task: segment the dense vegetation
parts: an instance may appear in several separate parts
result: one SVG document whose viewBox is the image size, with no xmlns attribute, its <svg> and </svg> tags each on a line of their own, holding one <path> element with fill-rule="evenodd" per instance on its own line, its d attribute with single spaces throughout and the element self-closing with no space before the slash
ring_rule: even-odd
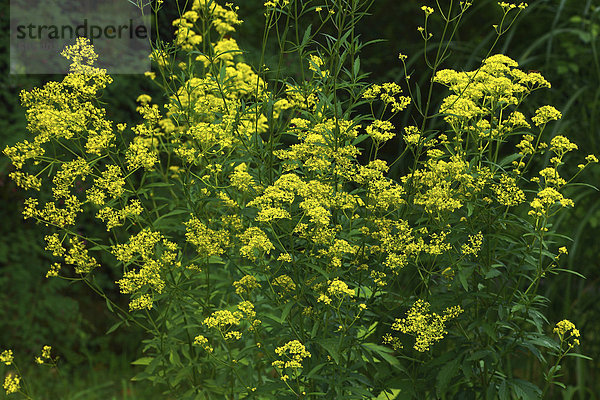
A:
<svg viewBox="0 0 600 400">
<path fill-rule="evenodd" d="M 295 398 L 299 396 L 333 398 L 426 398 L 563 398 L 596 398 L 599 348 L 596 240 L 599 221 L 597 171 L 592 165 L 598 152 L 597 104 L 600 93 L 600 64 L 597 49 L 599 11 L 590 2 L 538 1 L 522 9 L 479 0 L 469 7 L 453 4 L 451 23 L 436 9 L 421 9 L 421 2 L 332 2 L 329 7 L 305 0 L 299 14 L 297 2 L 242 2 L 237 13 L 245 23 L 223 17 L 235 31 L 216 24 L 201 33 L 204 59 L 192 60 L 189 53 L 197 43 L 172 31 L 203 17 L 209 25 L 215 16 L 197 2 L 195 16 L 167 1 L 157 13 L 162 38 L 176 40 L 177 50 L 156 43 L 154 78 L 118 76 L 79 82 L 77 72 L 93 66 L 74 62 L 74 73 L 65 78 L 3 75 L 0 90 L 3 99 L 2 142 L 10 148 L 28 138 L 26 110 L 38 116 L 33 130 L 42 135 L 50 91 L 35 92 L 19 101 L 19 92 L 56 80 L 67 90 L 91 87 L 103 104 L 82 97 L 80 107 L 99 107 L 108 112 L 94 123 L 122 122 L 121 137 L 93 142 L 87 132 L 75 137 L 52 137 L 71 150 L 50 155 L 55 170 L 39 182 L 20 174 L 19 155 L 8 150 L 0 163 L 3 231 L 0 241 L 0 352 L 11 348 L 32 398 L 253 398 Z M 71 198 L 77 192 L 84 211 L 58 217 L 42 205 Z M 155 261 L 183 266 L 166 276 L 143 277 Z M 42 207 L 37 207 L 14 181 L 33 189 Z M 179 61 L 180 78 L 161 81 Z M 93 257 L 81 250 L 84 239 L 94 244 Z M 66 279 L 46 279 L 49 268 Z M 35 220 L 55 225 L 57 236 Z M 202 95 L 189 87 L 198 78 Z M 41 352 L 44 345 L 52 345 L 51 354 Z M 578 352 L 593 358 L 567 356 Z"/>
</svg>

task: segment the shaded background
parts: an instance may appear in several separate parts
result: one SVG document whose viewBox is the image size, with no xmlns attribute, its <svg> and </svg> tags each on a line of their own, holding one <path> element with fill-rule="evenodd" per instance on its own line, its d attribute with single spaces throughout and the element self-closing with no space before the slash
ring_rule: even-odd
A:
<svg viewBox="0 0 600 400">
<path fill-rule="evenodd" d="M 63 378 L 59 379 L 54 371 L 34 369 L 27 373 L 41 398 L 118 399 L 153 399 L 146 386 L 129 382 L 129 378 L 137 372 L 128 363 L 139 356 L 141 337 L 134 329 L 122 328 L 108 336 L 104 334 L 117 320 L 106 308 L 104 301 L 82 285 L 44 278 L 50 262 L 43 249 L 43 228 L 30 221 L 24 221 L 21 216 L 25 194 L 11 182 L 8 176 L 12 169 L 7 157 L 1 156 L 0 163 L 0 349 L 12 348 L 21 360 L 32 360 L 44 344 L 51 344 L 61 358 Z M 552 104 L 563 113 L 563 119 L 550 127 L 549 135 L 564 134 L 579 145 L 580 152 L 571 159 L 571 165 L 578 165 L 582 157 L 590 153 L 600 154 L 600 60 L 598 42 L 600 30 L 600 0 L 534 0 L 522 14 L 506 36 L 501 39 L 493 53 L 503 53 L 518 61 L 523 70 L 539 70 L 552 84 L 552 90 L 537 91 L 525 105 L 532 110 L 544 104 Z M 568 194 L 575 200 L 576 208 L 557 220 L 557 229 L 575 241 L 563 243 L 569 248 L 568 266 L 586 276 L 585 280 L 566 275 L 548 281 L 542 289 L 551 300 L 547 315 L 551 327 L 556 322 L 566 318 L 574 322 L 582 334 L 581 352 L 593 357 L 593 362 L 569 358 L 564 365 L 564 383 L 569 387 L 564 398 L 597 399 L 600 393 L 600 321 L 599 261 L 600 213 L 600 193 L 588 187 L 576 187 Z M 359 31 L 363 40 L 382 39 L 386 41 L 366 48 L 361 54 L 361 68 L 372 73 L 370 82 L 394 81 L 404 86 L 402 65 L 397 59 L 399 51 L 409 56 L 410 72 L 423 88 L 429 75 L 422 61 L 423 46 L 415 27 L 422 24 L 421 0 L 376 0 L 371 15 L 360 24 Z M 473 70 L 485 56 L 494 37 L 491 25 L 498 22 L 502 12 L 494 0 L 478 0 L 467 14 L 451 48 L 453 53 L 441 68 Z M 18 92 L 63 77 L 42 75 L 28 76 L 8 75 L 8 37 L 2 34 L 0 48 L 0 148 L 28 137 L 24 112 L 19 103 Z M 160 98 L 148 80 L 141 76 L 119 75 L 103 95 L 110 120 L 135 124 L 135 97 L 144 92 Z M 264 19 L 262 0 L 238 0 L 240 17 L 245 21 L 234 36 L 251 64 L 258 59 Z M 178 16 L 172 1 L 167 3 L 160 26 L 162 38 L 171 36 L 171 20 Z M 127 299 L 115 292 L 113 283 L 117 278 L 109 269 L 97 274 L 106 289 L 126 306 Z M 0 5 L 0 22 L 3 33 L 8 31 L 9 15 L 8 0 L 1 0 Z M 597 185 L 600 181 L 600 168 L 589 168 L 578 180 Z M 398 141 L 389 144 L 382 158 L 393 159 L 401 148 Z M 540 377 L 540 372 L 533 363 L 518 371 L 525 377 Z M 410 115 L 416 113 L 410 108 L 401 114 L 396 126 L 410 125 Z M 430 32 L 439 33 L 439 23 L 434 14 L 430 23 Z M 440 86 L 434 94 L 434 105 L 447 93 Z M 404 166 L 399 162 L 391 174 L 398 176 L 403 174 Z M 286 73 L 295 74 L 295 63 L 289 62 Z M 270 49 L 267 56 L 276 57 L 275 49 Z M 88 223 L 92 230 L 95 222 L 91 219 Z"/>
</svg>

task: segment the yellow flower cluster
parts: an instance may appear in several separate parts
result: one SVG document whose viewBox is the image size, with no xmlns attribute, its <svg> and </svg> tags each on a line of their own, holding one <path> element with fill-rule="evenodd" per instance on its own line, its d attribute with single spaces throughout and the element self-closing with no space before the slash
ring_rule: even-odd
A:
<svg viewBox="0 0 600 400">
<path fill-rule="evenodd" d="M 556 324 L 553 332 L 558 335 L 560 340 L 561 344 L 566 342 L 570 348 L 580 344 L 579 338 L 580 336 L 580 332 L 571 321 L 567 320 L 562 320 Z"/>
<path fill-rule="evenodd" d="M 549 105 L 545 105 L 547 106 L 543 106 L 536 110 L 535 114 L 532 118 L 532 120 L 536 126 L 544 125 L 553 120 L 557 120 L 562 118 L 562 114 L 557 109 Z"/>
<path fill-rule="evenodd" d="M 434 10 L 433 8 L 426 6 L 422 6 L 421 9 L 426 15 L 427 16 L 433 14 Z"/>
<path fill-rule="evenodd" d="M 429 313 L 430 304 L 420 299 L 418 299 L 409 310 L 406 318 L 396 320 L 392 326 L 393 330 L 416 336 L 416 340 L 414 345 L 414 349 L 420 352 L 424 352 L 428 350 L 432 344 L 442 339 L 447 332 L 445 329 L 445 323 L 449 320 L 455 318 L 464 311 L 460 306 L 449 307 L 444 310 L 443 315 L 439 315 L 435 313 Z"/>
<path fill-rule="evenodd" d="M 143 208 L 140 201 L 136 199 L 134 199 L 127 205 L 121 209 L 117 210 L 110 207 L 105 207 L 99 210 L 95 217 L 105 222 L 107 226 L 107 231 L 109 231 L 115 227 L 123 225 L 126 219 L 134 219 L 134 217 L 139 216 L 143 212 Z"/>
<path fill-rule="evenodd" d="M 45 360 L 51 360 L 51 346 L 44 345 L 42 349 L 41 356 L 36 356 L 34 360 L 38 364 L 44 364 Z"/>
<path fill-rule="evenodd" d="M 323 68 L 324 64 L 324 62 L 322 58 L 316 55 L 312 54 L 309 57 L 309 70 L 313 71 L 314 76 L 317 76 L 321 78 L 327 78 L 330 74 L 328 70 Z"/>
<path fill-rule="evenodd" d="M 209 353 L 211 353 L 215 350 L 210 346 L 208 340 L 205 336 L 201 335 L 199 335 L 194 338 L 194 345 L 197 345 L 202 347 L 203 349 Z"/>
<path fill-rule="evenodd" d="M 240 248 L 240 254 L 245 257 L 255 261 L 257 260 L 265 254 L 269 254 L 274 247 L 273 245 L 264 231 L 257 227 L 251 227 L 239 236 L 243 244 Z"/>
<path fill-rule="evenodd" d="M 152 170 L 155 165 L 158 161 L 158 158 L 156 154 L 152 149 L 152 142 L 147 141 L 141 137 L 136 136 L 130 144 L 126 154 L 125 159 L 127 166 L 131 171 L 139 168 L 143 168 L 146 170 Z"/>
<path fill-rule="evenodd" d="M 235 31 L 235 26 L 240 25 L 243 21 L 240 20 L 235 10 L 231 8 L 232 6 L 228 9 L 211 0 L 194 0 L 192 6 L 192 10 L 202 14 L 207 14 L 215 30 L 222 36 Z"/>
<path fill-rule="evenodd" d="M 330 283 L 330 284 L 327 290 L 330 295 L 340 298 L 347 297 L 345 296 L 351 297 L 355 297 L 355 292 L 353 289 L 349 289 L 348 285 L 344 282 L 336 278 Z"/>
<path fill-rule="evenodd" d="M 208 328 L 218 330 L 223 339 L 228 340 L 239 340 L 243 334 L 239 331 L 230 329 L 233 327 L 239 326 L 240 322 L 243 317 L 242 312 L 238 311 L 232 312 L 228 310 L 218 310 L 213 312 L 210 317 L 205 318 L 204 323 Z"/>
<path fill-rule="evenodd" d="M 64 258 L 66 263 L 74 265 L 76 274 L 86 274 L 91 272 L 95 268 L 99 266 L 95 258 L 90 256 L 87 249 L 85 247 L 85 243 L 75 236 L 69 237 L 69 242 L 71 246 Z"/>
<path fill-rule="evenodd" d="M 230 179 L 232 186 L 238 189 L 243 192 L 247 192 L 252 188 L 259 188 L 254 181 L 253 177 L 248 173 L 248 168 L 246 163 L 241 163 L 234 168 L 234 172 L 230 175 Z"/>
<path fill-rule="evenodd" d="M 202 42 L 203 38 L 194 29 L 194 23 L 198 20 L 199 16 L 197 12 L 193 10 L 184 13 L 181 18 L 175 19 L 171 24 L 176 27 L 174 42 L 177 46 L 181 47 L 183 50 L 190 51 L 197 47 Z"/>
<path fill-rule="evenodd" d="M 473 175 L 469 170 L 469 164 L 458 155 L 451 157 L 449 161 L 430 159 L 428 160 L 424 169 L 418 169 L 412 174 L 402 178 L 402 182 L 408 182 L 409 178 L 412 180 L 413 185 L 417 188 L 417 192 L 414 198 L 414 203 L 424 207 L 425 211 L 434 215 L 441 213 L 450 212 L 462 207 L 466 198 L 476 189 Z"/>
<path fill-rule="evenodd" d="M 526 73 L 518 69 L 518 63 L 505 55 L 499 54 L 488 57 L 484 60 L 481 67 L 475 71 L 461 72 L 447 69 L 438 71 L 433 81 L 446 85 L 454 94 L 445 98 L 439 110 L 446 115 L 445 120 L 457 131 L 461 129 L 481 131 L 484 123 L 490 127 L 490 138 L 504 136 L 520 126 L 528 126 L 521 113 L 510 114 L 504 121 L 500 119 L 496 121 L 485 119 L 490 116 L 495 117 L 497 109 L 504 110 L 511 105 L 518 105 L 533 91 L 543 87 L 550 87 L 549 83 L 537 72 Z M 551 114 L 549 108 L 542 108 L 533 120 L 537 124 L 544 118 L 548 119 L 557 114 Z"/>
<path fill-rule="evenodd" d="M 250 324 L 249 328 L 251 331 L 255 329 L 262 321 L 256 318 L 256 312 L 254 308 L 254 304 L 247 300 L 239 303 L 237 307 L 240 311 L 244 313 L 246 319 Z"/>
<path fill-rule="evenodd" d="M 523 203 L 526 199 L 524 192 L 520 189 L 516 183 L 516 178 L 503 173 L 500 178 L 500 183 L 492 185 L 492 189 L 496 195 L 497 201 L 501 204 L 507 206 L 515 206 Z"/>
<path fill-rule="evenodd" d="M 366 131 L 368 135 L 372 137 L 374 141 L 378 143 L 382 143 L 391 139 L 396 135 L 392 131 L 394 128 L 391 122 L 387 121 L 375 120 L 373 123 L 366 127 Z"/>
<path fill-rule="evenodd" d="M 273 361 L 271 365 L 280 370 L 284 370 L 287 368 L 293 369 L 295 374 L 298 375 L 298 369 L 301 369 L 303 360 L 311 357 L 311 353 L 307 351 L 304 345 L 299 340 L 291 340 L 283 346 L 275 348 L 275 353 L 282 358 L 281 359 Z M 289 375 L 281 371 L 281 379 L 285 381 L 289 379 Z"/>
<path fill-rule="evenodd" d="M 480 250 L 483 242 L 483 236 L 481 232 L 480 232 L 475 235 L 469 235 L 468 243 L 462 244 L 461 251 L 463 255 L 472 255 L 476 257 Z"/>
<path fill-rule="evenodd" d="M 17 393 L 20 389 L 20 385 L 21 377 L 16 374 L 10 373 L 6 375 L 3 385 L 4 390 L 5 388 L 6 394 L 10 394 Z"/>
<path fill-rule="evenodd" d="M 71 236 L 68 240 L 70 247 L 68 250 L 63 247 L 63 243 L 68 236 L 66 234 L 61 241 L 58 232 L 54 234 L 45 236 L 46 245 L 45 249 L 52 252 L 55 257 L 62 257 L 67 264 L 72 264 L 75 268 L 75 272 L 79 274 L 86 274 L 90 272 L 99 265 L 95 258 L 89 255 L 88 251 L 85 247 L 85 243 L 75 236 Z M 54 263 L 48 272 L 46 277 L 57 276 L 62 266 L 58 263 Z"/>
<path fill-rule="evenodd" d="M 405 109 L 410 103 L 410 98 L 405 96 L 398 96 L 402 91 L 401 87 L 397 84 L 392 82 L 388 82 L 381 85 L 373 85 L 366 90 L 363 94 L 363 98 L 370 100 L 380 99 L 386 106 L 390 105 L 393 113 L 399 112 Z"/>
<path fill-rule="evenodd" d="M 107 196 L 113 199 L 119 198 L 123 195 L 125 182 L 120 167 L 116 165 L 107 165 L 105 170 L 94 180 L 94 185 L 86 191 L 88 201 L 97 205 L 102 205 L 105 203 Z"/>
<path fill-rule="evenodd" d="M 165 286 L 164 275 L 167 269 L 180 264 L 176 260 L 178 256 L 178 249 L 176 244 L 167 240 L 161 233 L 146 228 L 137 234 L 130 237 L 128 243 L 114 245 L 111 252 L 118 260 L 127 266 L 133 264 L 140 268 L 126 270 L 122 278 L 116 282 L 120 286 L 121 293 L 135 295 L 129 305 L 130 309 L 150 309 L 153 305 L 153 299 L 150 292 L 161 293 Z"/>
<path fill-rule="evenodd" d="M 282 8 L 288 5 L 289 5 L 290 0 L 269 0 L 264 3 L 264 6 L 268 8 L 271 7 L 280 7 Z"/>
<path fill-rule="evenodd" d="M 187 241 L 195 246 L 199 255 L 207 258 L 211 256 L 221 254 L 225 251 L 225 247 L 229 245 L 229 235 L 227 231 L 223 230 L 215 230 L 208 227 L 192 214 L 191 219 L 184 223 L 186 227 L 186 237 Z"/>
<path fill-rule="evenodd" d="M 257 281 L 255 277 L 250 275 L 245 275 L 238 281 L 233 281 L 233 285 L 237 294 L 242 295 L 248 293 L 255 289 L 262 287 Z"/>
<path fill-rule="evenodd" d="M 514 9 L 518 8 L 522 10 L 528 7 L 528 4 L 523 2 L 522 2 L 518 4 L 519 5 L 505 2 L 498 2 L 498 5 L 503 8 L 504 11 L 507 12 Z"/>
<path fill-rule="evenodd" d="M 32 189 L 39 191 L 43 181 L 36 176 L 32 175 L 19 171 L 14 171 L 9 173 L 9 177 L 14 181 L 16 185 L 22 188 L 27 190 Z"/>
<path fill-rule="evenodd" d="M 0 353 L 0 363 L 2 363 L 8 366 L 9 366 L 13 363 L 14 359 L 13 353 L 12 350 L 8 349 L 9 350 L 5 350 Z"/>
<path fill-rule="evenodd" d="M 279 287 L 278 293 L 280 297 L 283 297 L 285 294 L 292 293 L 296 290 L 296 285 L 291 277 L 285 274 L 279 276 L 273 280 L 273 285 Z"/>
<path fill-rule="evenodd" d="M 555 189 L 551 187 L 547 187 L 539 192 L 531 203 L 530 202 L 531 210 L 527 213 L 531 216 L 538 218 L 548 216 L 551 207 L 557 204 L 562 208 L 575 206 L 573 200 L 566 198 Z"/>
<path fill-rule="evenodd" d="M 352 164 L 355 157 L 359 154 L 359 149 L 350 143 L 358 134 L 358 128 L 353 121 L 341 119 L 329 118 L 315 124 L 307 120 L 295 117 L 291 122 L 291 131 L 297 135 L 300 142 L 284 150 L 279 150 L 275 152 L 278 158 L 285 161 L 286 168 L 290 170 L 302 166 L 312 172 L 322 175 L 332 172 L 345 177 L 351 177 L 354 172 Z"/>
</svg>

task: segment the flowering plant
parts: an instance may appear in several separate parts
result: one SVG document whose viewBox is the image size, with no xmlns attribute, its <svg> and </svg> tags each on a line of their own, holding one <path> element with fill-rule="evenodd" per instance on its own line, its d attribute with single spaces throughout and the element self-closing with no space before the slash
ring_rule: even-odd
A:
<svg viewBox="0 0 600 400">
<path fill-rule="evenodd" d="M 521 72 L 516 61 L 502 54 L 488 55 L 475 71 L 440 70 L 451 36 L 430 63 L 433 73 L 425 103 L 406 77 L 409 97 L 396 82 L 368 85 L 361 70 L 356 26 L 372 2 L 336 0 L 319 6 L 312 1 L 266 1 L 264 40 L 276 30 L 282 54 L 294 54 L 304 77 L 301 83 L 261 64 L 257 70 L 248 65 L 233 35 L 240 20 L 235 9 L 210 0 L 197 0 L 175 22 L 174 44 L 157 43 L 151 56 L 158 70 L 146 74 L 165 91 L 167 101 L 159 106 L 145 93 L 137 98 L 140 123 L 131 127 L 108 120 L 97 96 L 112 81 L 105 71 L 94 67 L 96 56 L 89 42 L 82 38 L 62 53 L 73 63 L 65 79 L 21 94 L 33 139 L 5 149 L 16 169 L 11 178 L 34 195 L 25 203 L 24 216 L 47 226 L 46 247 L 57 259 L 46 276 L 83 281 L 102 296 L 123 323 L 134 324 L 147 333 L 142 357 L 133 363 L 145 367 L 134 379 L 148 379 L 178 398 L 368 398 L 541 397 L 540 382 L 529 382 L 512 373 L 522 355 L 535 356 L 546 369 L 544 351 L 564 357 L 576 344 L 572 325 L 558 323 L 559 342 L 552 338 L 543 310 L 547 300 L 537 291 L 542 280 L 561 271 L 560 258 L 567 248 L 557 246 L 558 234 L 552 231 L 552 217 L 574 204 L 563 192 L 573 179 L 560 176 L 568 153 L 578 148 L 563 135 L 546 138 L 545 127 L 562 114 L 552 106 L 542 106 L 529 118 L 520 109 L 530 92 L 551 86 L 538 72 Z M 398 135 L 403 156 L 413 166 L 395 179 L 388 175 L 390 164 L 377 156 L 381 149 Z M 122 308 L 95 283 L 94 276 L 107 268 L 119 268 L 120 278 L 114 283 L 129 300 L 129 308 Z M 393 119 L 413 102 L 423 123 L 397 129 Z M 455 27 L 472 3 L 465 1 L 440 12 L 447 27 Z M 511 17 L 526 6 L 501 3 L 503 19 L 495 28 L 498 38 L 505 33 Z M 435 115 L 429 115 L 432 89 L 441 85 L 450 90 Z M 82 215 L 94 215 L 104 226 L 97 232 L 77 224 Z M 432 36 L 427 23 L 436 10 L 424 6 L 425 24 L 419 28 L 426 45 Z M 315 13 L 322 26 L 299 32 L 304 20 Z M 41 186 L 52 187 L 52 199 L 35 196 Z M 550 164 L 535 172 L 542 154 L 550 154 Z M 314 40 L 324 28 L 332 30 L 324 44 Z M 430 128 L 433 116 L 443 118 L 446 128 Z M 554 383 L 558 363 L 543 378 Z M 590 154 L 580 169 L 598 160 Z"/>
</svg>

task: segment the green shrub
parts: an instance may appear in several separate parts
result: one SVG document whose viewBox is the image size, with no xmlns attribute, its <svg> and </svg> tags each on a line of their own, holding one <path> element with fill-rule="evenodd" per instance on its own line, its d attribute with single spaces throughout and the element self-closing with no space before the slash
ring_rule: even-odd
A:
<svg viewBox="0 0 600 400">
<path fill-rule="evenodd" d="M 152 381 L 168 395 L 182 398 L 340 398 L 543 398 L 558 380 L 561 360 L 579 346 L 579 332 L 570 321 L 548 321 L 543 313 L 548 301 L 540 292 L 540 284 L 558 273 L 578 273 L 560 267 L 565 254 L 564 237 L 552 229 L 556 215 L 575 204 L 563 193 L 578 173 L 597 158 L 589 154 L 572 177 L 562 178 L 565 156 L 578 147 L 561 134 L 547 140 L 544 129 L 562 114 L 547 104 L 528 117 L 521 111 L 528 94 L 551 85 L 537 72 L 522 72 L 515 61 L 503 54 L 488 55 L 474 71 L 440 69 L 460 20 L 472 5 L 465 1 L 440 11 L 446 24 L 436 57 L 427 61 L 433 72 L 423 92 L 405 73 L 409 97 L 396 82 L 368 85 L 360 65 L 361 42 L 355 28 L 373 1 L 337 0 L 326 6 L 307 1 L 266 1 L 264 43 L 257 70 L 248 65 L 232 34 L 241 22 L 233 8 L 201 0 L 174 22 L 176 30 L 174 44 L 157 43 L 152 55 L 158 70 L 147 75 L 167 94 L 164 110 L 144 93 L 137 98 L 142 122 L 130 127 L 109 121 L 97 98 L 112 79 L 94 65 L 93 47 L 83 38 L 63 52 L 72 62 L 70 75 L 20 95 L 34 139 L 4 149 L 16 169 L 11 178 L 34 194 L 27 201 L 23 215 L 47 226 L 46 248 L 56 259 L 46 276 L 84 282 L 106 299 L 108 308 L 128 323 L 145 332 L 144 355 L 133 363 L 145 367 L 134 379 Z M 130 299 L 128 308 L 120 307 L 96 282 L 101 269 L 120 269 L 116 287 Z M 403 142 L 401 154 L 390 165 L 377 157 L 383 145 L 398 133 Z M 498 41 L 524 7 L 501 3 L 503 18 L 494 28 Z M 415 124 L 398 129 L 391 121 L 412 102 L 416 108 Z M 275 33 L 281 54 L 273 65 L 265 65 L 266 39 Z M 526 381 L 519 372 L 521 362 L 536 359 L 539 378 Z M 450 90 L 437 113 L 432 113 L 432 90 L 441 84 Z M 407 174 L 394 181 L 385 174 L 399 159 L 412 166 Z M 106 225 L 106 232 L 86 232 L 79 222 L 94 216 Z M 427 47 L 431 36 L 427 23 L 434 10 L 424 5 L 425 21 L 420 31 Z M 281 67 L 285 56 L 297 60 L 296 80 Z M 535 158 L 550 157 L 550 167 L 532 171 Z M 445 130 L 429 129 L 434 116 L 445 120 Z M 6 391 L 19 391 L 14 374 L 7 377 Z M 51 188 L 51 196 L 35 196 L 40 187 Z M 304 25 L 317 16 L 319 25 Z"/>
</svg>

